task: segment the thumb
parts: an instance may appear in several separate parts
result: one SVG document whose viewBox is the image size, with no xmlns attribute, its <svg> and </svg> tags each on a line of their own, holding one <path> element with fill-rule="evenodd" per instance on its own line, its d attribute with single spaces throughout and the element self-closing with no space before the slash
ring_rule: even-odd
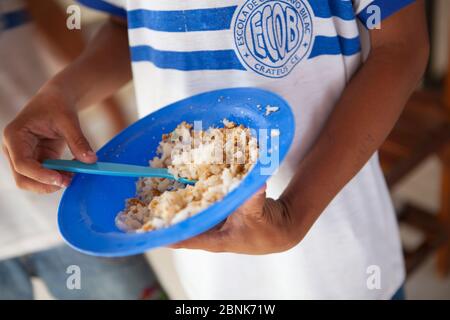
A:
<svg viewBox="0 0 450 320">
<path fill-rule="evenodd" d="M 212 229 L 194 237 L 184 240 L 175 244 L 170 245 L 169 248 L 176 249 L 197 249 L 204 250 L 217 253 L 222 252 L 226 252 L 229 248 L 231 238 L 229 231 L 224 231 Z"/>
<path fill-rule="evenodd" d="M 66 141 L 74 157 L 78 160 L 87 163 L 95 163 L 97 160 L 96 154 L 93 151 L 89 143 L 83 133 L 80 126 L 78 119 L 76 115 L 65 115 L 60 121 L 60 132 Z"/>
</svg>

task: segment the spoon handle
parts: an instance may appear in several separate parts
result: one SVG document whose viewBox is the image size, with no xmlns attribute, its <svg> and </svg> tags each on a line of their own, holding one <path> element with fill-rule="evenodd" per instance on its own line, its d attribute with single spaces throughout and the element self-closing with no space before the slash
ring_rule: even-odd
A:
<svg viewBox="0 0 450 320">
<path fill-rule="evenodd" d="M 176 178 L 168 172 L 168 169 L 164 168 L 155 168 L 132 165 L 103 162 L 99 162 L 92 164 L 87 164 L 79 161 L 73 160 L 48 159 L 41 164 L 48 169 L 58 170 L 76 173 L 80 173 L 112 176 L 133 177 L 145 177 L 166 178 L 186 183 L 192 184 L 196 182 L 182 178 Z"/>
</svg>

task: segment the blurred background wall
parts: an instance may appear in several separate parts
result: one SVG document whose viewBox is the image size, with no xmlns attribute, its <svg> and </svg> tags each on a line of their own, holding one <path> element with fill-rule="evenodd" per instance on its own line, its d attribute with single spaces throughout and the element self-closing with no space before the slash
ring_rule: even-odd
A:
<svg viewBox="0 0 450 320">
<path fill-rule="evenodd" d="M 399 123 L 381 150 L 381 158 L 392 194 L 398 212 L 405 251 L 413 252 L 406 256 L 409 269 L 406 287 L 408 297 L 417 299 L 450 298 L 449 253 L 448 239 L 450 222 L 449 153 L 449 131 L 450 108 L 448 75 L 449 71 L 449 30 L 450 2 L 446 0 L 426 0 L 427 5 L 431 46 L 431 55 L 428 69 L 423 84 L 412 97 Z M 388 167 L 390 161 L 398 163 L 394 169 Z"/>
</svg>

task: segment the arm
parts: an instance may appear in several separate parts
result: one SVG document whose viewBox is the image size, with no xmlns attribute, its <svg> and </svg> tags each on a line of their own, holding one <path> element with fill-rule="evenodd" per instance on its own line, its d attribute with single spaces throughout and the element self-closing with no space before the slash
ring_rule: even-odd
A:
<svg viewBox="0 0 450 320">
<path fill-rule="evenodd" d="M 60 157 L 65 143 L 68 145 L 75 158 L 88 163 L 96 161 L 96 157 L 81 130 L 77 115 L 77 110 L 101 101 L 112 94 L 131 79 L 131 72 L 126 28 L 123 22 L 116 20 L 112 20 L 105 24 L 83 53 L 73 62 L 42 87 L 18 115 L 6 128 L 3 135 L 3 149 L 10 163 L 17 185 L 24 189 L 45 193 L 53 192 L 69 184 L 70 177 L 52 170 L 48 170 L 41 167 L 40 163 L 43 159 Z"/>
<path fill-rule="evenodd" d="M 54 0 L 40 1 L 30 0 L 26 0 L 27 8 L 31 15 L 34 23 L 48 44 L 48 48 L 57 56 L 61 58 L 68 63 L 76 59 L 83 51 L 86 44 L 81 30 L 70 30 L 64 27 L 66 22 L 67 16 L 62 7 Z M 102 102 L 103 109 L 110 119 L 114 132 L 118 132 L 128 125 L 125 116 L 117 99 L 112 96 Z"/>
<path fill-rule="evenodd" d="M 315 143 L 299 165 L 295 175 L 279 200 L 266 199 L 263 189 L 228 219 L 222 226 L 190 240 L 177 244 L 175 248 L 185 247 L 219 252 L 224 251 L 252 254 L 263 254 L 284 251 L 298 244 L 304 237 L 322 212 L 337 194 L 361 169 L 383 142 L 393 127 L 409 97 L 417 85 L 424 71 L 428 58 L 428 41 L 424 14 L 423 1 L 417 1 L 384 22 L 381 30 L 370 31 L 372 51 L 366 62 L 355 75 L 346 88 Z"/>
<path fill-rule="evenodd" d="M 418 1 L 383 23 L 382 29 L 371 31 L 371 52 L 365 64 L 354 77 L 347 87 L 315 144 L 300 165 L 292 181 L 281 197 L 287 205 L 290 211 L 299 213 L 293 215 L 294 220 L 299 219 L 300 211 L 303 219 L 307 219 L 307 226 L 311 225 L 334 197 L 359 171 L 386 139 L 399 117 L 408 99 L 419 83 L 427 64 L 429 51 L 423 1 Z"/>
<path fill-rule="evenodd" d="M 112 17 L 101 29 L 97 35 L 89 44 L 84 52 L 72 63 L 67 66 L 62 72 L 58 74 L 45 85 L 43 89 L 55 90 L 66 95 L 75 107 L 79 109 L 100 102 L 115 92 L 126 83 L 131 80 L 131 71 L 127 32 L 126 25 L 122 21 Z"/>
<path fill-rule="evenodd" d="M 49 48 L 59 57 L 67 61 L 72 61 L 80 55 L 86 45 L 81 30 L 70 30 L 65 27 L 67 16 L 62 7 L 54 0 L 39 1 L 31 0 L 26 0 L 27 9 L 32 17 L 33 22 L 43 36 L 47 43 Z"/>
</svg>

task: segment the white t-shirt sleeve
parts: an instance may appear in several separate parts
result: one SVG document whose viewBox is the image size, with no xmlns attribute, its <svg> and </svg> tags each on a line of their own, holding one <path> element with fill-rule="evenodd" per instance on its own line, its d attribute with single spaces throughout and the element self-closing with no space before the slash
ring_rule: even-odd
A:
<svg viewBox="0 0 450 320">
<path fill-rule="evenodd" d="M 126 6 L 126 0 L 76 0 L 80 3 L 90 8 L 105 12 L 106 13 L 126 19 L 127 15 Z"/>
<path fill-rule="evenodd" d="M 405 7 L 416 1 L 417 0 L 353 0 L 353 4 L 355 9 L 356 14 L 362 23 L 367 27 L 367 22 L 370 17 L 378 12 L 381 16 L 381 21 L 391 16 Z"/>
</svg>

